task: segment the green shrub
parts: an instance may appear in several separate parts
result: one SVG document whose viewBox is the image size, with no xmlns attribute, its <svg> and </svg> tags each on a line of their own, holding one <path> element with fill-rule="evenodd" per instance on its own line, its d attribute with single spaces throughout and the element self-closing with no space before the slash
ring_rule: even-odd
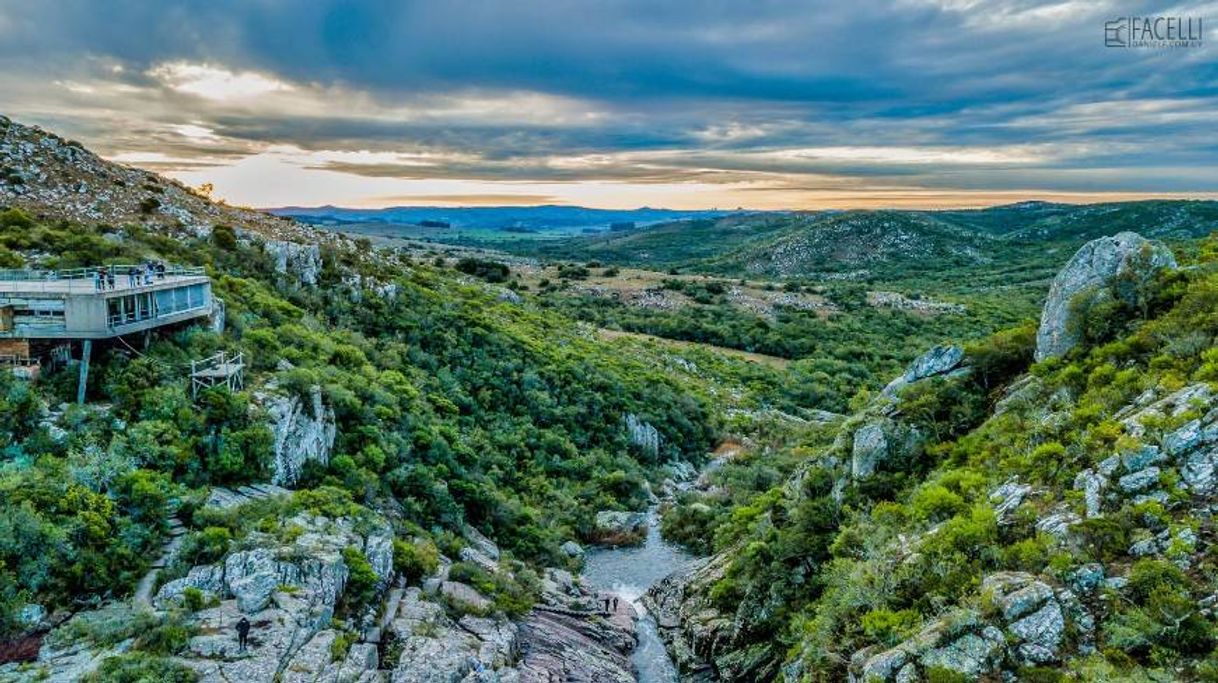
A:
<svg viewBox="0 0 1218 683">
<path fill-rule="evenodd" d="M 107 658 L 101 663 L 96 671 L 86 675 L 82 680 L 86 683 L 194 683 L 199 677 L 195 671 L 170 659 L 141 652 L 134 652 Z"/>
<path fill-rule="evenodd" d="M 412 542 L 399 539 L 395 539 L 393 543 L 393 557 L 395 571 L 402 575 L 408 584 L 413 584 L 425 577 L 433 574 L 438 567 L 439 553 L 434 543 L 429 540 L 420 540 Z"/>
<path fill-rule="evenodd" d="M 355 547 L 348 547 L 343 549 L 342 556 L 349 573 L 347 582 L 342 597 L 342 606 L 347 614 L 356 615 L 360 614 L 364 608 L 372 602 L 376 595 L 379 579 L 363 552 Z"/>
<path fill-rule="evenodd" d="M 191 638 L 197 633 L 197 628 L 193 626 L 184 624 L 178 619 L 170 618 L 164 622 L 138 635 L 134 644 L 133 649 L 151 654 L 165 656 L 178 654 L 185 650 Z"/>
<path fill-rule="evenodd" d="M 887 647 L 892 647 L 913 634 L 922 620 L 917 612 L 910 610 L 893 611 L 885 609 L 874 609 L 863 615 L 861 622 L 862 628 L 867 637 Z"/>
</svg>

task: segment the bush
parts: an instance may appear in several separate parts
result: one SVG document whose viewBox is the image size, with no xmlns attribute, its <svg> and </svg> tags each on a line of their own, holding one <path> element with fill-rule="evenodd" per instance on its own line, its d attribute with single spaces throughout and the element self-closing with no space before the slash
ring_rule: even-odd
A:
<svg viewBox="0 0 1218 683">
<path fill-rule="evenodd" d="M 226 225 L 217 225 L 213 227 L 211 238 L 216 247 L 228 251 L 235 251 L 238 246 L 235 230 L 230 226 Z"/>
<path fill-rule="evenodd" d="M 372 602 L 376 595 L 379 579 L 363 552 L 355 547 L 349 547 L 342 550 L 342 556 L 349 573 L 347 582 L 342 597 L 342 603 L 345 613 L 352 615 L 359 615 L 366 606 Z"/>
<path fill-rule="evenodd" d="M 506 264 L 495 261 L 470 257 L 463 257 L 456 262 L 455 269 L 461 272 L 484 279 L 488 282 L 498 283 L 506 281 L 510 274 L 510 269 Z"/>
<path fill-rule="evenodd" d="M 196 634 L 197 629 L 182 623 L 175 619 L 171 619 L 139 635 L 134 644 L 133 649 L 155 655 L 175 655 L 186 649 L 190 638 Z"/>
<path fill-rule="evenodd" d="M 921 620 L 917 612 L 910 610 L 892 611 L 885 609 L 875 609 L 863 615 L 861 623 L 864 632 L 870 639 L 891 648 L 914 633 Z"/>
<path fill-rule="evenodd" d="M 434 573 L 438 566 L 439 551 L 431 541 L 425 540 L 411 542 L 395 539 L 393 543 L 394 570 L 401 574 L 408 584 L 414 583 Z"/>
<path fill-rule="evenodd" d="M 86 683 L 194 683 L 199 677 L 195 671 L 170 659 L 140 652 L 134 652 L 105 659 L 96 671 L 85 676 L 82 680 Z"/>
</svg>

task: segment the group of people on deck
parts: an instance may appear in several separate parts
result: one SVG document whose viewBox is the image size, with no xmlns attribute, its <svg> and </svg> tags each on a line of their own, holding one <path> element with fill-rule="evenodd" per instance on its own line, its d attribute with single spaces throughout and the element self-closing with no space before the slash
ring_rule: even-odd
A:
<svg viewBox="0 0 1218 683">
<path fill-rule="evenodd" d="M 141 265 L 128 267 L 126 272 L 128 286 L 133 288 L 142 285 L 149 285 L 153 283 L 154 279 L 161 280 L 165 279 L 166 269 L 164 263 L 148 261 Z M 116 267 L 101 266 L 92 272 L 95 290 L 100 291 L 108 289 L 113 290 L 116 286 Z"/>
</svg>

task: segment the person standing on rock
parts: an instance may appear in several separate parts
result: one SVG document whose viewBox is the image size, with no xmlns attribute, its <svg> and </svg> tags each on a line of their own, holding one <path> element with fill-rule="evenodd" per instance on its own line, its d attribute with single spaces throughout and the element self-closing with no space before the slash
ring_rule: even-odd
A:
<svg viewBox="0 0 1218 683">
<path fill-rule="evenodd" d="M 244 615 L 236 625 L 236 629 L 239 637 L 239 652 L 243 652 L 246 650 L 247 642 L 247 638 L 250 628 L 250 623 Z"/>
<path fill-rule="evenodd" d="M 618 604 L 619 600 L 617 596 L 615 595 L 612 599 L 612 603 L 613 613 L 616 613 L 618 610 Z"/>
</svg>

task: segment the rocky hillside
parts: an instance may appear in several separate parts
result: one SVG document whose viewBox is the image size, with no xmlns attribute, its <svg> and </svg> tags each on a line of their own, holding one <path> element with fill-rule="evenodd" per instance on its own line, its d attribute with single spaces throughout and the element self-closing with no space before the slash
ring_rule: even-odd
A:
<svg viewBox="0 0 1218 683">
<path fill-rule="evenodd" d="M 218 204 L 177 182 L 149 172 L 103 160 L 77 142 L 59 137 L 53 133 L 0 116 L 0 205 L 19 207 L 37 218 L 116 226 L 131 222 L 206 235 L 217 224 L 251 232 L 266 238 L 314 243 L 325 238 L 326 233 L 313 231 L 292 220 L 257 211 Z"/>
<path fill-rule="evenodd" d="M 735 215 L 713 220 L 680 221 L 617 234 L 580 237 L 556 244 L 522 242 L 504 246 L 518 252 L 556 258 L 675 268 L 737 276 L 796 278 L 815 280 L 863 279 L 906 280 L 961 272 L 961 281 L 986 280 L 996 271 L 996 281 L 1010 283 L 1042 279 L 1045 265 L 1054 272 L 1083 241 L 1131 230 L 1155 239 L 1180 240 L 1206 236 L 1218 228 L 1218 201 L 1151 201 L 1080 205 L 1028 202 L 976 210 L 926 211 L 862 211 L 814 213 L 762 213 Z"/>
<path fill-rule="evenodd" d="M 829 216 L 787 230 L 775 238 L 727 253 L 714 260 L 712 267 L 774 277 L 867 276 L 899 263 L 909 270 L 920 270 L 923 263 L 945 268 L 952 264 L 971 266 L 987 263 L 993 259 L 991 238 L 967 231 L 925 215 L 887 211 L 853 211 Z"/>
<path fill-rule="evenodd" d="M 1019 328 L 967 346 L 933 348 L 838 428 L 800 446 L 807 456 L 785 484 L 750 498 L 735 490 L 731 498 L 747 501 L 719 518 L 709 511 L 719 496 L 690 496 L 673 511 L 673 529 L 716 518 L 711 527 L 685 533 L 714 536 L 719 553 L 654 588 L 647 599 L 681 668 L 695 680 L 916 681 L 1215 680 L 1218 662 L 1211 653 L 1218 639 L 1213 603 L 1218 590 L 1211 551 L 1218 437 L 1214 307 L 1218 294 L 1218 246 L 1213 239 L 1201 244 L 1202 260 L 1179 268 L 1167 247 L 1125 232 L 1086 244 L 1057 275 L 1037 329 Z M 740 488 L 745 480 L 728 468 L 721 481 Z"/>
<path fill-rule="evenodd" d="M 603 615 L 596 595 L 576 578 L 585 543 L 606 533 L 597 520 L 644 508 L 670 461 L 700 461 L 716 434 L 712 403 L 735 404 L 758 372 L 733 359 L 687 361 L 675 349 L 628 352 L 532 301 L 437 263 L 335 237 L 308 242 L 315 233 L 288 221 L 214 205 L 163 179 L 114 165 L 47 133 L 6 122 L 6 179 L 0 207 L 0 258 L 6 265 L 46 269 L 151 259 L 204 267 L 227 312 L 224 323 L 161 329 L 143 344 L 117 339 L 94 344 L 85 405 L 73 405 L 76 363 L 49 363 L 35 380 L 0 371 L 0 680 L 304 681 L 561 680 L 630 681 L 633 614 L 629 607 Z M 223 351 L 246 358 L 245 389 L 190 392 L 190 362 Z M 241 651 L 235 625 L 244 617 L 250 625 L 247 647 Z"/>
</svg>

